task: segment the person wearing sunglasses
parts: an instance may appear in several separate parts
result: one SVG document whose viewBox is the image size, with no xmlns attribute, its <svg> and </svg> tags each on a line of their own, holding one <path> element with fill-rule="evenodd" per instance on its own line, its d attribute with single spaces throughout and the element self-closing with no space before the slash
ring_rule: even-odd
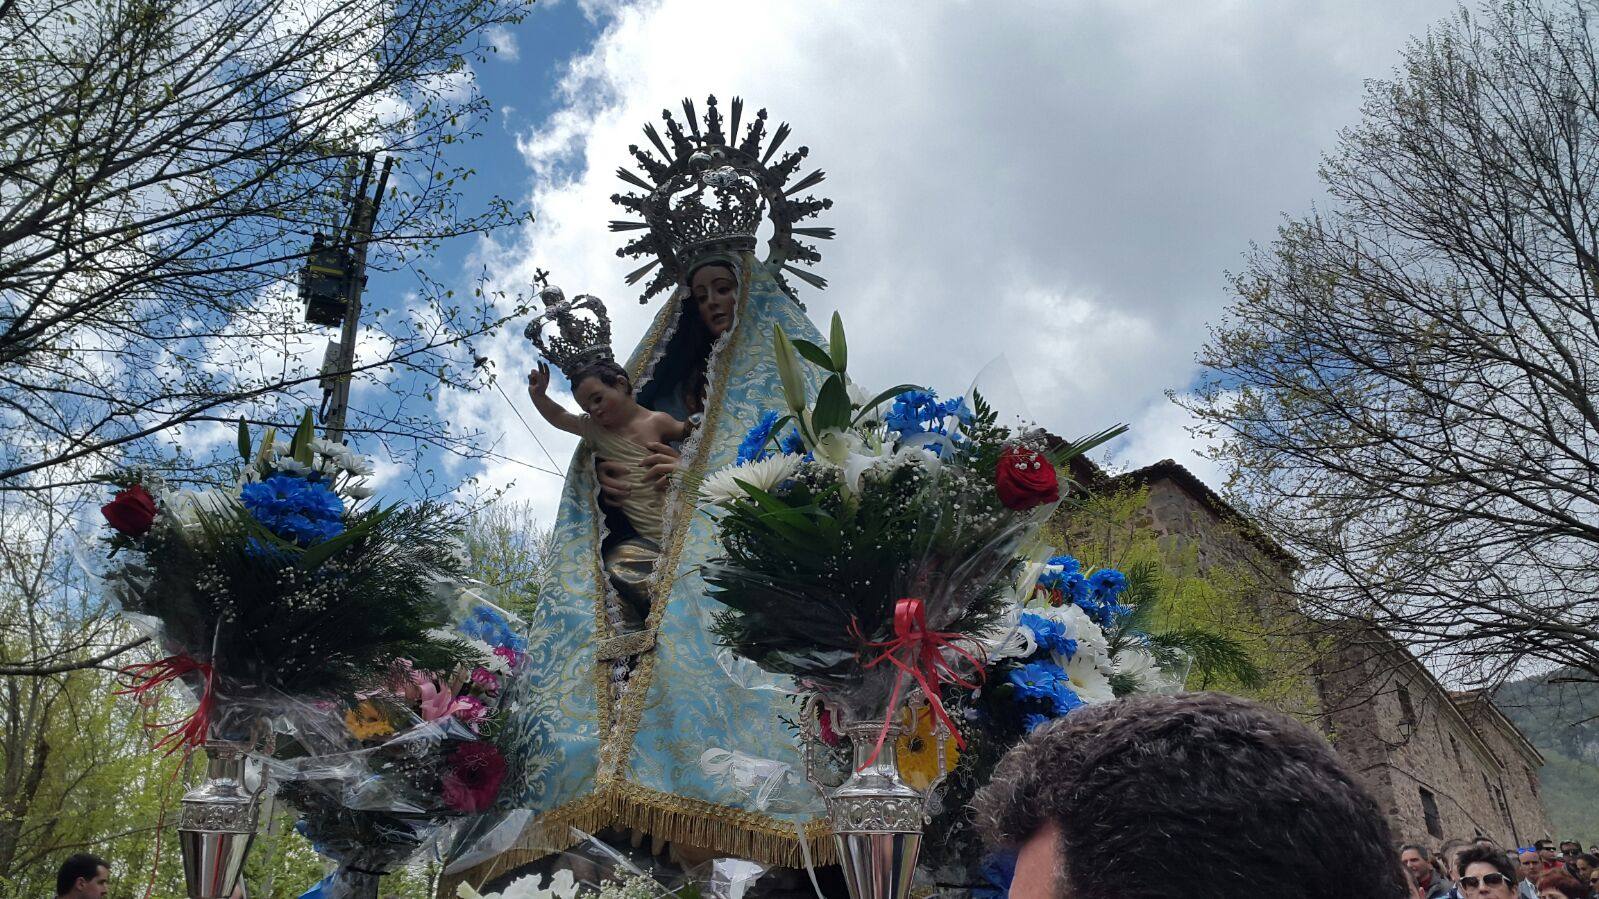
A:
<svg viewBox="0 0 1599 899">
<path fill-rule="evenodd" d="M 1473 845 L 1461 851 L 1456 862 L 1460 875 L 1456 885 L 1457 892 L 1464 899 L 1513 899 L 1516 895 L 1516 885 L 1515 872 L 1506 854 L 1498 849 L 1480 845 Z"/>
</svg>

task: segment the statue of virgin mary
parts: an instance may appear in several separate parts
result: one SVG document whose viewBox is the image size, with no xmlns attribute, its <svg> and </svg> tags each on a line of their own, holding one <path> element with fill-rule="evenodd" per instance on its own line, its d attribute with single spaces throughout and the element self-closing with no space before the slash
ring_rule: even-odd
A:
<svg viewBox="0 0 1599 899">
<path fill-rule="evenodd" d="M 644 129 L 654 151 L 631 147 L 642 171 L 619 172 L 637 190 L 612 199 L 643 220 L 611 222 L 612 230 L 638 233 L 618 254 L 653 258 L 628 278 L 633 285 L 652 275 L 642 299 L 670 294 L 626 366 L 642 405 L 698 423 L 681 447 L 656 446 L 654 475 L 667 477 L 665 525 L 659 542 L 632 532 L 614 508 L 621 485 L 581 447 L 569 469 L 555 527 L 553 583 L 533 617 L 526 679 L 518 686 L 520 709 L 508 723 L 514 772 L 508 794 L 532 816 L 512 846 L 466 875 L 478 884 L 572 845 L 585 833 L 623 832 L 692 859 L 726 855 L 784 867 L 832 861 L 821 801 L 804 781 L 790 720 L 798 709 L 780 689 L 735 678 L 708 627 L 711 612 L 698 568 L 715 550 L 713 523 L 696 509 L 694 485 L 705 473 L 734 462 L 740 441 L 764 411 L 784 405 L 771 345 L 774 324 L 793 336 L 824 343 L 785 283 L 788 275 L 820 288 L 823 280 L 795 266 L 821 258 L 801 237 L 831 238 L 831 229 L 796 225 L 832 204 L 800 193 L 823 179 L 820 171 L 793 180 L 806 147 L 776 156 L 789 131 L 785 124 L 767 134 L 765 110 L 758 111 L 739 140 L 742 103 L 733 99 L 727 126 L 713 96 L 702 121 L 685 99 L 686 130 L 666 111 L 664 137 L 650 124 Z M 765 254 L 757 253 L 757 229 L 769 220 L 772 231 Z"/>
</svg>

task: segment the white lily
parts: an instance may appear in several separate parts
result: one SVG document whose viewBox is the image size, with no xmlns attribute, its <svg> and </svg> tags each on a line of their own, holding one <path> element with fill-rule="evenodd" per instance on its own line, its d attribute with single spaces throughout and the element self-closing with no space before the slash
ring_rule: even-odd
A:
<svg viewBox="0 0 1599 899">
<path fill-rule="evenodd" d="M 284 456 L 272 461 L 273 468 L 282 473 L 301 475 L 309 474 L 314 468 L 310 465 L 302 463 L 289 456 Z"/>
<path fill-rule="evenodd" d="M 701 505 L 720 505 L 744 498 L 748 495 L 738 481 L 743 482 L 764 491 L 770 491 L 789 478 L 797 471 L 801 460 L 797 455 L 779 454 L 766 459 L 722 468 L 705 479 L 699 488 Z"/>
<path fill-rule="evenodd" d="M 543 875 L 532 874 L 514 880 L 500 892 L 485 894 L 480 893 L 465 883 L 458 885 L 456 895 L 461 899 L 575 899 L 578 889 L 573 873 L 569 870 L 560 870 L 551 876 L 548 886 L 544 885 Z"/>
<path fill-rule="evenodd" d="M 1036 635 L 1025 625 L 1020 623 L 1021 608 L 1012 605 L 984 632 L 977 637 L 983 646 L 987 657 L 990 661 L 1008 658 L 1027 658 L 1037 651 Z"/>
<path fill-rule="evenodd" d="M 860 452 L 866 446 L 860 436 L 851 431 L 839 429 L 829 429 L 817 435 L 813 452 L 816 459 L 841 468 L 845 465 L 851 454 Z"/>
<path fill-rule="evenodd" d="M 169 513 L 184 527 L 196 526 L 202 514 L 215 514 L 224 511 L 231 502 L 230 498 L 216 491 L 180 490 L 164 494 L 163 503 Z"/>
</svg>

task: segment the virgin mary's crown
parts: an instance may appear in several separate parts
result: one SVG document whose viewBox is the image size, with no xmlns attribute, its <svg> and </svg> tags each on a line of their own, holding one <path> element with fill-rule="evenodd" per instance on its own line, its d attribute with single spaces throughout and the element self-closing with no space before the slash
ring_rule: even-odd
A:
<svg viewBox="0 0 1599 899">
<path fill-rule="evenodd" d="M 644 221 L 611 221 L 611 231 L 648 230 L 618 250 L 618 256 L 655 257 L 626 278 L 633 285 L 658 267 L 640 302 L 684 281 L 693 263 L 713 253 L 755 251 L 759 226 L 769 217 L 773 227 L 765 262 L 821 290 L 826 280 L 796 266 L 813 264 L 822 258 L 816 247 L 799 238 L 832 239 L 833 228 L 796 226 L 833 205 L 829 199 L 798 195 L 826 178 L 819 169 L 789 184 L 809 150 L 802 146 L 773 163 L 773 158 L 790 133 L 787 124 L 779 125 L 766 142 L 766 110 L 758 111 L 742 139 L 733 145 L 728 136 L 737 137 L 743 105 L 739 97 L 731 100 L 731 119 L 724 135 L 722 114 L 714 96 L 709 97 L 702 127 L 691 100 L 683 100 L 687 134 L 668 109 L 662 112 L 670 148 L 652 124 L 643 130 L 664 161 L 646 149 L 630 146 L 642 172 L 618 168 L 620 178 L 645 192 L 613 195 L 612 200 L 640 217 Z"/>
</svg>

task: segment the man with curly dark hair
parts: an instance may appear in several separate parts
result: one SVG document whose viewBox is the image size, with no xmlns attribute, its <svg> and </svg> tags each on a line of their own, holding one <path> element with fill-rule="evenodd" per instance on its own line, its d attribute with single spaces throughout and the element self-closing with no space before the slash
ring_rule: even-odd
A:
<svg viewBox="0 0 1599 899">
<path fill-rule="evenodd" d="M 1297 721 L 1242 699 L 1214 692 L 1130 697 L 1081 708 L 1039 729 L 1008 753 L 974 803 L 989 844 L 1020 849 L 1010 895 L 1015 899 L 1108 899 L 1292 897 L 1296 899 L 1402 899 L 1409 894 L 1388 825 L 1379 808 L 1319 735 Z"/>
</svg>

